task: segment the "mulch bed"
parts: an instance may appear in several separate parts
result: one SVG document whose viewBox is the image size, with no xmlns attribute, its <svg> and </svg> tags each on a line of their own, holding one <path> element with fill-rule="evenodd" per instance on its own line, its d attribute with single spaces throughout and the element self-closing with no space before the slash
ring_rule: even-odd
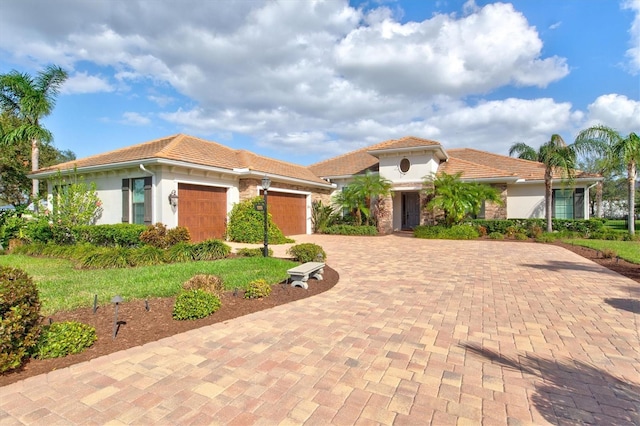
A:
<svg viewBox="0 0 640 426">
<path fill-rule="evenodd" d="M 33 376 L 45 373 L 118 351 L 141 345 L 196 328 L 225 321 L 248 314 L 322 293 L 333 287 L 339 280 L 338 272 L 326 266 L 323 281 L 309 280 L 309 289 L 294 288 L 285 284 L 275 285 L 269 297 L 262 299 L 244 299 L 242 293 L 235 296 L 230 291 L 221 296 L 222 306 L 217 312 L 207 318 L 191 321 L 174 321 L 171 315 L 175 298 L 156 298 L 148 300 L 148 312 L 144 301 L 127 302 L 120 304 L 118 318 L 122 322 L 114 340 L 113 335 L 114 310 L 112 306 L 102 307 L 94 314 L 92 308 L 85 308 L 67 312 L 61 312 L 43 319 L 43 322 L 72 320 L 91 325 L 96 328 L 98 339 L 92 346 L 80 354 L 59 358 L 42 360 L 30 359 L 20 370 L 0 375 L 0 387 Z M 560 243 L 554 243 L 634 280 L 640 284 L 640 266 L 621 260 L 603 258 L 596 250 Z"/>
<path fill-rule="evenodd" d="M 98 339 L 92 346 L 81 353 L 60 358 L 44 359 L 30 359 L 18 370 L 0 375 L 0 387 L 33 376 L 49 372 L 115 352 L 141 345 L 193 329 L 225 321 L 304 298 L 310 297 L 329 290 L 338 282 L 339 274 L 328 266 L 324 268 L 323 280 L 309 279 L 307 290 L 284 283 L 272 286 L 272 292 L 267 298 L 257 299 L 244 299 L 242 290 L 235 297 L 232 291 L 221 295 L 221 308 L 209 317 L 197 320 L 177 321 L 172 318 L 172 314 L 175 298 L 152 298 L 148 300 L 148 312 L 144 300 L 120 303 L 118 313 L 119 326 L 115 339 L 113 338 L 114 324 L 114 306 L 100 307 L 94 315 L 92 307 L 57 313 L 43 318 L 43 322 L 77 321 L 95 327 Z"/>
</svg>

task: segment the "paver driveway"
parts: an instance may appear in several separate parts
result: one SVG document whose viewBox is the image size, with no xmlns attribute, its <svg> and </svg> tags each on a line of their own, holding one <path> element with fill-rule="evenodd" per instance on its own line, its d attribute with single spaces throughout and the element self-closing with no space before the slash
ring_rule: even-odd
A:
<svg viewBox="0 0 640 426">
<path fill-rule="evenodd" d="M 640 424 L 640 366 L 639 311 L 640 285 L 558 247 L 524 243 L 439 241 L 419 240 L 395 235 L 371 238 L 304 236 L 297 240 L 320 243 L 328 253 L 328 263 L 342 275 L 337 287 L 318 296 L 190 332 L 0 388 L 0 424 L 108 423 L 165 424 L 534 424 Z"/>
</svg>

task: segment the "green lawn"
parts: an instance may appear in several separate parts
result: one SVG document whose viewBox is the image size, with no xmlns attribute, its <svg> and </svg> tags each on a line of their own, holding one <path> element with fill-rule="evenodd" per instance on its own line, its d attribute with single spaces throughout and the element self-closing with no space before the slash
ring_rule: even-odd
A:
<svg viewBox="0 0 640 426">
<path fill-rule="evenodd" d="M 167 297 L 176 295 L 183 283 L 196 274 L 212 274 L 220 276 L 223 280 L 227 289 L 244 288 L 250 281 L 261 278 L 271 283 L 277 283 L 287 278 L 286 270 L 298 264 L 293 262 L 275 258 L 265 258 L 259 257 L 226 259 L 215 261 L 203 261 L 121 269 L 83 270 L 74 269 L 72 261 L 60 259 L 38 258 L 21 255 L 0 255 L 0 265 L 23 269 L 33 278 L 39 290 L 42 303 L 42 315 L 48 315 L 57 311 L 93 306 L 94 295 L 98 295 L 98 305 L 108 305 L 113 296 L 120 295 L 126 300 L 141 299 L 149 297 Z"/>
<path fill-rule="evenodd" d="M 628 241 L 590 240 L 592 239 L 563 239 L 562 241 L 569 244 L 577 245 L 591 248 L 602 251 L 606 249 L 614 251 L 621 258 L 633 263 L 640 264 L 640 242 Z"/>
<path fill-rule="evenodd" d="M 605 227 L 609 228 L 616 231 L 622 232 L 626 232 L 627 230 L 627 226 L 628 226 L 625 220 L 607 220 L 605 223 Z M 636 220 L 635 223 L 635 229 L 637 232 L 640 231 L 640 220 Z"/>
</svg>

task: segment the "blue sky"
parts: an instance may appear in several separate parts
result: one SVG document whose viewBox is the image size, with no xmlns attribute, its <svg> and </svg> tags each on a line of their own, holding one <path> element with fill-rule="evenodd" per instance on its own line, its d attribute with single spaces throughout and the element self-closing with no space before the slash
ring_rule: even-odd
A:
<svg viewBox="0 0 640 426">
<path fill-rule="evenodd" d="M 280 0 L 221 2 L 195 0 L 61 1 L 22 0 L 0 3 L 0 74 L 15 70 L 34 74 L 48 64 L 58 64 L 70 72 L 53 114 L 43 122 L 53 132 L 57 148 L 73 150 L 79 158 L 178 133 L 185 133 L 282 160 L 307 164 L 384 140 L 411 135 L 440 141 L 446 148 L 469 147 L 505 154 L 515 141 L 537 146 L 557 132 L 570 142 L 579 130 L 594 124 L 607 124 L 623 133 L 640 132 L 640 0 L 531 0 L 502 3 L 486 1 L 310 1 Z"/>
</svg>

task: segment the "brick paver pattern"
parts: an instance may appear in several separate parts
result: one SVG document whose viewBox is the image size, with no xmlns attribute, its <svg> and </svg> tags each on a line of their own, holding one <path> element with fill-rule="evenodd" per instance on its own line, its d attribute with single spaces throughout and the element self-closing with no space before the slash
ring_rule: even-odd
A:
<svg viewBox="0 0 640 426">
<path fill-rule="evenodd" d="M 321 295 L 164 339 L 0 388 L 0 424 L 263 424 L 349 425 L 354 424 L 510 424 L 640 424 L 640 285 L 559 247 L 532 243 L 437 241 L 394 235 L 381 237 L 298 236 L 296 241 L 320 243 L 328 253 L 327 263 L 340 273 L 339 285 Z"/>
</svg>

